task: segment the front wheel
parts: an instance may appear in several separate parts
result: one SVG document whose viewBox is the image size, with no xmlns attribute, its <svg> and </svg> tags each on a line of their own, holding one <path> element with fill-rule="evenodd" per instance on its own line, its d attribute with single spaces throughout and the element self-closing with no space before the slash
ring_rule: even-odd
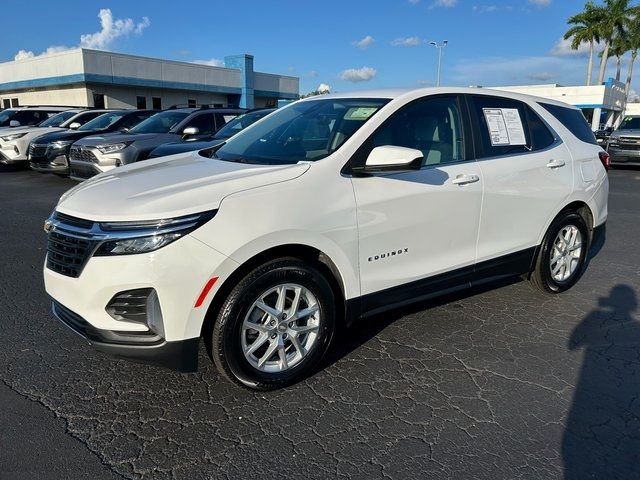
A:
<svg viewBox="0 0 640 480">
<path fill-rule="evenodd" d="M 550 293 L 558 293 L 566 291 L 576 283 L 584 270 L 589 243 L 589 236 L 587 227 L 583 218 L 576 212 L 564 212 L 555 219 L 544 238 L 531 279 L 532 283 L 541 290 Z"/>
<path fill-rule="evenodd" d="M 248 273 L 235 287 L 222 305 L 214 326 L 211 342 L 211 354 L 217 368 L 230 380 L 253 389 L 266 390 L 283 387 L 292 384 L 308 375 L 323 357 L 330 343 L 335 327 L 335 299 L 330 285 L 322 273 L 313 266 L 299 259 L 290 258 L 271 261 Z"/>
</svg>

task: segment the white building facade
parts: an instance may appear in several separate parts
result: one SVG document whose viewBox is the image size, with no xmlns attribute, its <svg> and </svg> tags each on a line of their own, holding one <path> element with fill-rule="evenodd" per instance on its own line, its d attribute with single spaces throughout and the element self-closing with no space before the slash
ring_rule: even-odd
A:
<svg viewBox="0 0 640 480">
<path fill-rule="evenodd" d="M 22 60 L 0 63 L 0 107 L 23 105 L 61 105 L 115 108 L 166 108 L 172 105 L 197 105 L 226 106 L 249 108 L 275 106 L 278 100 L 298 99 L 300 80 L 296 77 L 258 72 L 253 69 L 254 57 L 246 54 L 225 57 L 225 67 L 219 67 L 85 49 L 76 49 L 59 53 Z"/>
<path fill-rule="evenodd" d="M 490 87 L 500 90 L 522 93 L 560 101 L 579 107 L 591 125 L 594 131 L 605 126 L 618 126 L 624 116 L 626 107 L 625 84 L 610 77 L 603 85 L 581 86 L 564 86 L 556 84 L 496 87 Z"/>
</svg>

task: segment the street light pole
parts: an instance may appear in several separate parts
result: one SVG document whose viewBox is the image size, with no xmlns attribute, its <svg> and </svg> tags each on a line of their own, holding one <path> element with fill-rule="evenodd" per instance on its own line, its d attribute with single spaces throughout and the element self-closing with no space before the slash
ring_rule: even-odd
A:
<svg viewBox="0 0 640 480">
<path fill-rule="evenodd" d="M 445 40 L 439 43 L 435 41 L 432 41 L 429 43 L 438 49 L 438 54 L 437 75 L 437 79 L 436 86 L 438 87 L 440 86 L 441 72 L 441 68 L 443 48 L 447 46 L 449 40 Z"/>
</svg>

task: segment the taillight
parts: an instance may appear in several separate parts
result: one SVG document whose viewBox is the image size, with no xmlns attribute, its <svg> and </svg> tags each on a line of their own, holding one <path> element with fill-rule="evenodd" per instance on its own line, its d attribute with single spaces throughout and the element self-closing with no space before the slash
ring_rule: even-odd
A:
<svg viewBox="0 0 640 480">
<path fill-rule="evenodd" d="M 606 171 L 607 170 L 608 171 L 610 167 L 610 156 L 607 152 L 603 151 L 600 151 L 599 154 L 600 161 L 601 161 Z"/>
</svg>

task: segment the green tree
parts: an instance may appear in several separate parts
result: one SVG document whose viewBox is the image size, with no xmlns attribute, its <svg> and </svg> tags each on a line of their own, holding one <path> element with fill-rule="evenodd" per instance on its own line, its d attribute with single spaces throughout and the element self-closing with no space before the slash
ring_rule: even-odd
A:
<svg viewBox="0 0 640 480">
<path fill-rule="evenodd" d="M 609 52 L 610 56 L 616 57 L 616 75 L 615 79 L 619 81 L 621 76 L 622 58 L 629 50 L 627 38 L 623 38 L 616 36 L 613 40 Z M 628 35 L 627 31 L 624 36 Z"/>
<path fill-rule="evenodd" d="M 595 44 L 600 42 L 601 37 L 600 30 L 604 14 L 604 9 L 595 5 L 592 1 L 588 1 L 583 11 L 573 16 L 568 19 L 568 24 L 573 26 L 563 35 L 565 40 L 572 39 L 571 48 L 577 51 L 581 44 L 585 43 L 589 43 L 589 58 L 586 81 L 586 85 L 590 85 L 592 76 Z"/>
<path fill-rule="evenodd" d="M 628 68 L 625 90 L 626 95 L 628 96 L 630 92 L 634 65 L 636 59 L 640 48 L 640 19 L 638 15 L 634 15 L 629 23 L 626 39 L 627 46 L 631 53 Z"/>
<path fill-rule="evenodd" d="M 608 59 L 613 40 L 617 36 L 624 40 L 626 33 L 626 29 L 629 25 L 632 18 L 638 14 L 638 7 L 630 6 L 630 0 L 605 0 L 604 7 L 604 15 L 599 23 L 599 29 L 600 35 L 604 43 L 604 48 L 602 54 L 598 79 L 598 84 L 602 84 L 604 80 L 606 69 Z"/>
</svg>

